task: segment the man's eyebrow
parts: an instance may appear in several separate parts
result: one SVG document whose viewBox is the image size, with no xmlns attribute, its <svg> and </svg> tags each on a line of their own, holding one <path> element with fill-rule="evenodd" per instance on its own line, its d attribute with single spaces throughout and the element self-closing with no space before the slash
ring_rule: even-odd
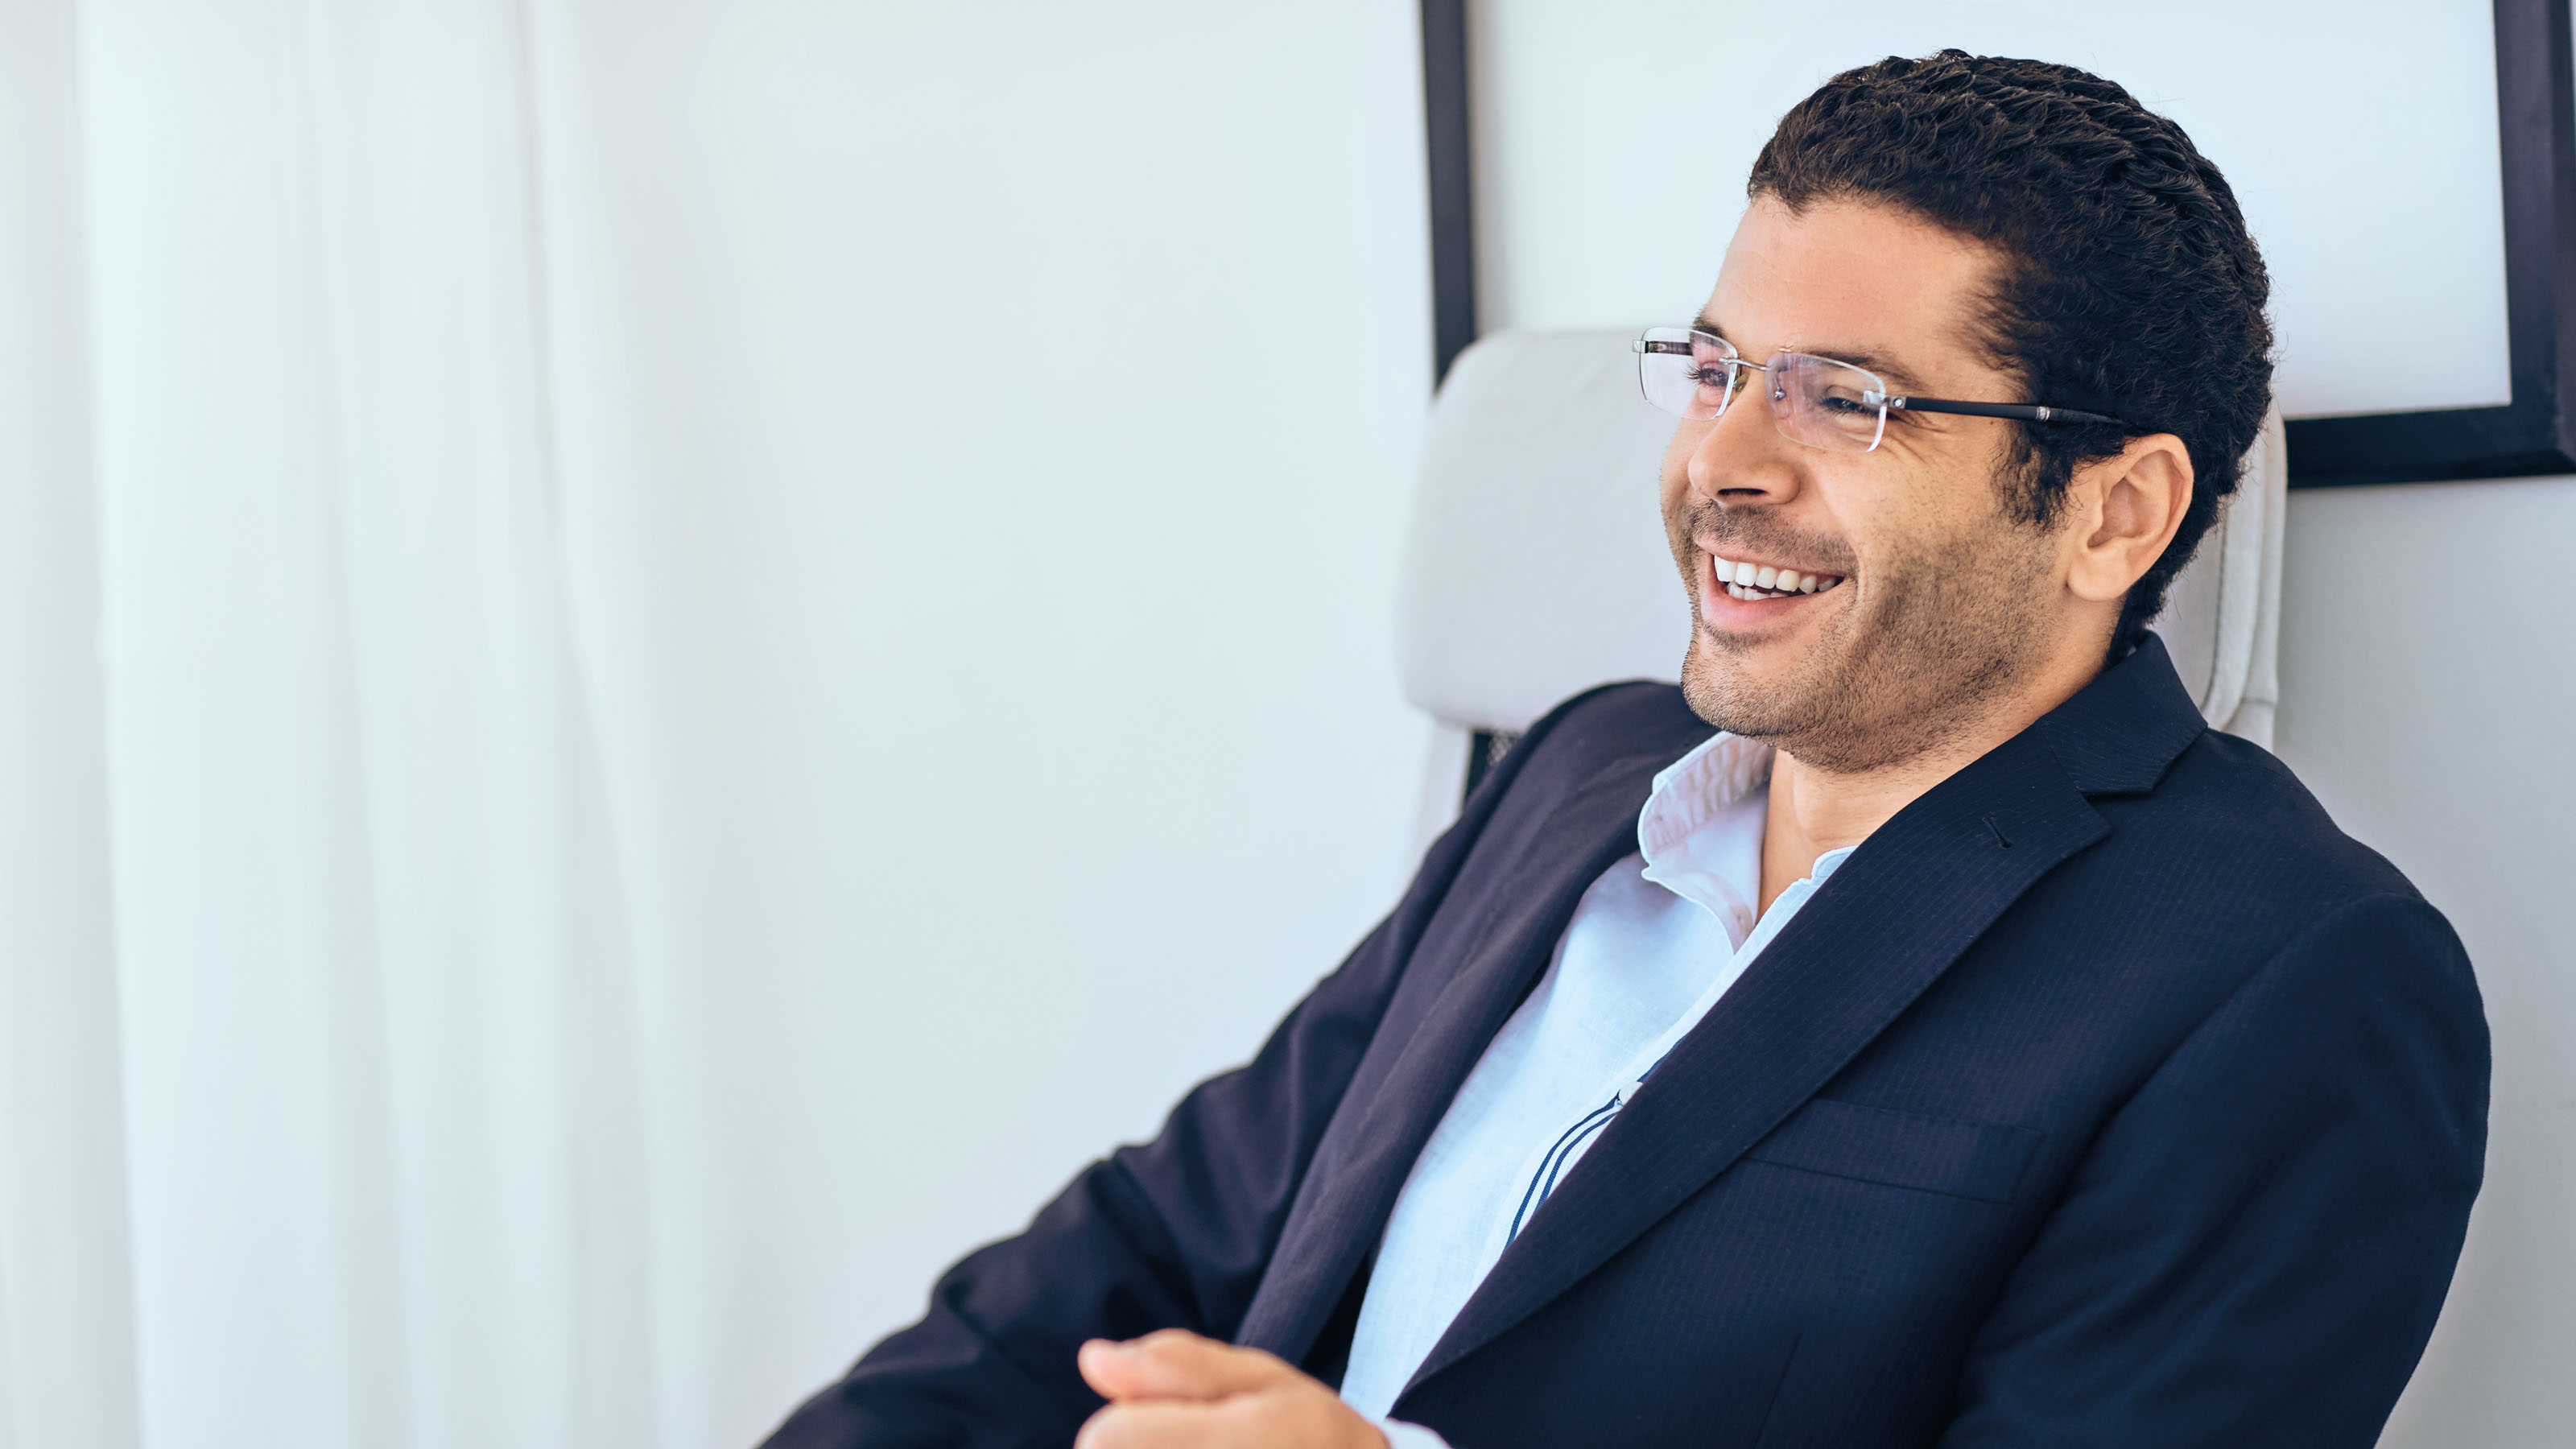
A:
<svg viewBox="0 0 2576 1449">
<path fill-rule="evenodd" d="M 1898 394 L 1924 394 L 1926 389 L 1919 375 L 1913 373 L 1901 363 L 1881 352 L 1867 347 L 1847 348 L 1821 346 L 1801 349 L 1830 359 L 1849 363 L 1877 374 Z"/>
<path fill-rule="evenodd" d="M 1882 350 L 1873 347 L 1820 345 L 1802 342 L 1797 350 L 1860 367 L 1877 374 L 1899 394 L 1919 394 L 1925 391 L 1921 376 Z M 1733 341 L 1719 322 L 1709 313 L 1703 312 L 1693 321 L 1692 328 Z"/>
</svg>

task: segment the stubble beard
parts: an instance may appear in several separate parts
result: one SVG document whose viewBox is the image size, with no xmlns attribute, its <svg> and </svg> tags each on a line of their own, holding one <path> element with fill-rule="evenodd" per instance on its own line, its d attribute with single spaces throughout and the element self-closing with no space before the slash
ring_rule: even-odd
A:
<svg viewBox="0 0 2576 1449">
<path fill-rule="evenodd" d="M 1864 774 L 1931 753 L 1972 731 L 1990 704 L 2035 667 L 2044 646 L 2038 624 L 2051 555 L 2045 531 L 2001 517 L 2005 527 L 1934 544 L 1876 565 L 1867 579 L 1847 577 L 1855 595 L 1823 621 L 1806 652 L 1777 677 L 1758 681 L 1747 675 L 1748 640 L 1712 628 L 1698 617 L 1698 535 L 1744 545 L 1750 553 L 1823 561 L 1851 557 L 1840 541 L 1791 536 L 1757 512 L 1728 513 L 1711 505 L 1698 509 L 1672 534 L 1692 600 L 1693 634 L 1681 672 L 1685 699 L 1702 720 L 1738 736 L 1770 743 L 1807 766 L 1831 773 Z"/>
</svg>

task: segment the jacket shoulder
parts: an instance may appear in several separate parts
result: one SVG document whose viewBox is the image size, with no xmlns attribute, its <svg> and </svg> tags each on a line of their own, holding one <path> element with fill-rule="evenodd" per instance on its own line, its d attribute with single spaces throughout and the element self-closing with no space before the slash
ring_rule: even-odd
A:
<svg viewBox="0 0 2576 1449">
<path fill-rule="evenodd" d="M 1665 752 L 1675 758 L 1715 733 L 1714 727 L 1693 714 L 1678 686 L 1657 681 L 1633 680 L 1601 685 L 1563 700 L 1532 726 L 1513 749 L 1528 752 L 1533 762 L 1543 759 L 1553 768 L 1576 770 L 1613 759 Z"/>
<path fill-rule="evenodd" d="M 2343 831 L 2287 764 L 2253 742 L 2213 730 L 2204 732 L 2180 753 L 2151 793 L 2129 798 L 2097 798 L 2093 803 L 2109 820 L 2131 868 L 2177 878 L 2191 896 L 2246 920 L 2246 911 L 2273 916 L 2283 928 L 2294 929 L 2370 897 L 2396 897 L 2422 905 L 2424 899 L 2392 861 Z"/>
</svg>

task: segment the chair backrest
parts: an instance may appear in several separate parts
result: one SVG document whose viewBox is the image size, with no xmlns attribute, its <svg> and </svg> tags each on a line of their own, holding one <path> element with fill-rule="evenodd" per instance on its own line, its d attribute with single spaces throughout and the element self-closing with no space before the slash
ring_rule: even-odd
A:
<svg viewBox="0 0 2576 1449">
<path fill-rule="evenodd" d="M 1659 519 L 1657 472 L 1674 422 L 1639 396 L 1629 331 L 1498 332 L 1460 355 L 1433 408 L 1423 444 L 1401 577 L 1398 654 L 1407 697 L 1441 724 L 1423 791 L 1422 829 L 1434 832 L 1454 814 L 1465 778 L 1556 702 L 1596 683 L 1633 678 L 1676 680 L 1689 629 L 1687 608 Z M 2275 666 L 2286 474 L 2280 420 L 2268 419 L 2238 493 L 2176 585 L 2157 628 L 2212 724 L 2268 745 L 2278 690 Z"/>
</svg>

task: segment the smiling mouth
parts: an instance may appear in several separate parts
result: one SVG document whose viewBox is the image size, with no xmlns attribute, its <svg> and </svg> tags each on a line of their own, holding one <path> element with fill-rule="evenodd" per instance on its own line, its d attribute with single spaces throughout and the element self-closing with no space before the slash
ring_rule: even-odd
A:
<svg viewBox="0 0 2576 1449">
<path fill-rule="evenodd" d="M 1713 574 L 1729 596 L 1741 600 L 1762 600 L 1825 592 L 1843 583 L 1844 576 L 1821 575 L 1776 567 L 1734 562 L 1712 555 Z"/>
</svg>

